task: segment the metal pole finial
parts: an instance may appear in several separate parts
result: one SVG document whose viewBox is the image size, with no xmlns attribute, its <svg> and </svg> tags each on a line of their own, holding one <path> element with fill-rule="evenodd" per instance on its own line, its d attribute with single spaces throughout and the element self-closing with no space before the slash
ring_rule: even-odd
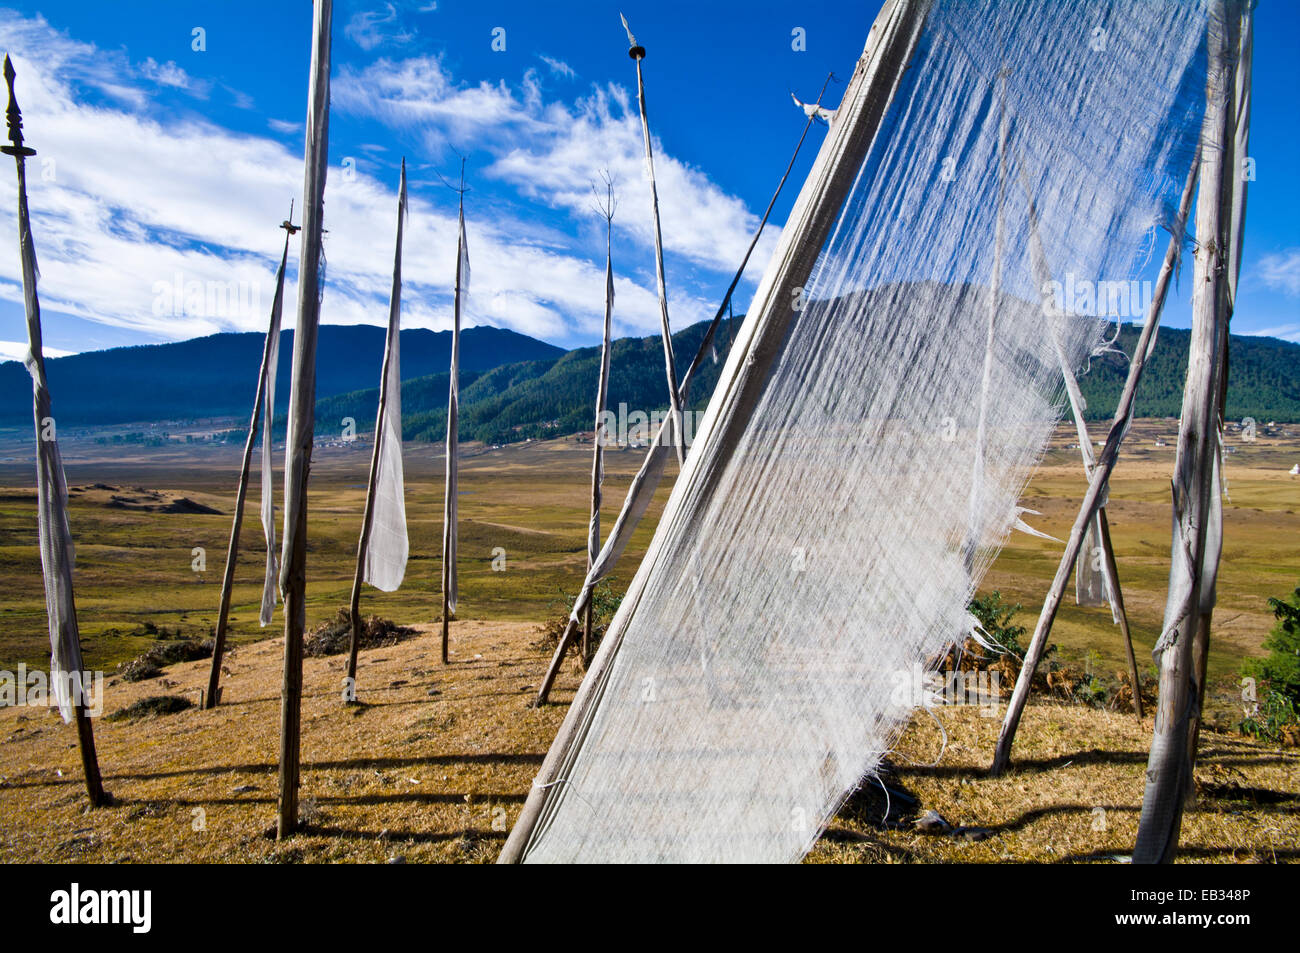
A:
<svg viewBox="0 0 1300 953">
<path fill-rule="evenodd" d="M 16 74 L 10 58 L 6 53 L 3 70 L 9 96 L 6 110 L 9 138 L 12 145 L 0 146 L 0 152 L 20 158 L 36 155 L 36 151 L 23 144 L 21 111 L 16 101 L 14 82 Z"/>
</svg>

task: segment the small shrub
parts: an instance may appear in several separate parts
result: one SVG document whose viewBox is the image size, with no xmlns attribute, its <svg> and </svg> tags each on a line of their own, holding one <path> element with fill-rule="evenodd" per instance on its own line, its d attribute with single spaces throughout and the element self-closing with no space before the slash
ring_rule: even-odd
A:
<svg viewBox="0 0 1300 953">
<path fill-rule="evenodd" d="M 597 583 L 591 595 L 592 621 L 591 647 L 594 652 L 621 604 L 624 593 L 615 591 L 609 582 Z M 571 610 L 578 595 L 560 592 L 547 606 L 552 610 L 557 610 L 565 614 L 552 619 L 541 627 L 541 637 L 538 646 L 553 649 L 558 644 L 567 627 Z M 580 648 L 580 630 L 579 637 L 573 641 L 572 651 L 578 652 Z"/>
<path fill-rule="evenodd" d="M 334 617 L 317 625 L 306 634 L 304 641 L 304 655 L 315 657 L 343 654 L 349 651 L 351 638 L 351 615 L 346 607 L 338 610 Z M 416 633 L 414 629 L 398 625 L 392 621 L 375 616 L 362 619 L 359 643 L 359 648 L 365 649 L 395 645 Z"/>
<path fill-rule="evenodd" d="M 1003 601 L 1000 591 L 995 590 L 987 596 L 974 598 L 969 607 L 972 614 L 976 617 L 988 639 L 1007 653 L 1023 659 L 1025 650 L 1021 642 L 1027 631 L 1026 627 L 1012 624 L 1011 619 L 1024 608 L 1020 603 L 1009 605 Z"/>
<path fill-rule="evenodd" d="M 126 682 L 138 682 L 161 675 L 163 667 L 172 664 L 211 657 L 213 650 L 213 641 L 183 640 L 163 642 L 155 645 L 142 655 L 118 666 L 118 672 Z M 155 632 L 166 632 L 155 628 Z"/>
<path fill-rule="evenodd" d="M 1300 707 L 1300 586 L 1285 600 L 1270 597 L 1268 603 L 1277 620 L 1263 645 L 1270 652 L 1265 658 L 1249 660 L 1243 667 L 1243 673 L 1265 681 L 1272 691 L 1279 693 L 1289 700 L 1293 708 Z"/>
<path fill-rule="evenodd" d="M 186 697 L 165 695 L 166 696 L 150 696 L 139 700 L 105 717 L 110 721 L 129 720 L 150 716 L 157 716 L 173 714 L 193 707 L 193 702 Z"/>
<path fill-rule="evenodd" d="M 1247 715 L 1239 724 L 1240 731 L 1261 741 L 1290 745 L 1300 744 L 1300 721 L 1295 704 L 1290 697 L 1274 689 L 1268 693 L 1263 702 L 1254 713 Z"/>
</svg>

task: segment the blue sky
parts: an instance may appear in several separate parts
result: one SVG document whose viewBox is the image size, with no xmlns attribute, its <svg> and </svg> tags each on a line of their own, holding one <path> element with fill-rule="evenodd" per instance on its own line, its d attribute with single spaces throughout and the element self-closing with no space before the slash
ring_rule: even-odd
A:
<svg viewBox="0 0 1300 953">
<path fill-rule="evenodd" d="M 385 323 L 399 160 L 409 160 L 411 200 L 405 259 L 404 327 L 446 328 L 455 255 L 455 196 L 438 178 L 457 175 L 456 149 L 468 156 L 467 220 L 473 269 L 469 321 L 506 326 L 568 347 L 596 342 L 603 299 L 604 223 L 592 213 L 588 182 L 604 168 L 613 172 L 621 197 L 615 224 L 616 334 L 649 334 L 657 327 L 651 234 L 631 61 L 617 13 L 622 8 L 649 54 L 644 65 L 656 150 L 673 322 L 678 328 L 711 315 L 803 127 L 788 93 L 814 98 L 828 72 L 849 76 L 880 3 L 774 2 L 471 3 L 457 0 L 336 0 L 329 181 L 326 202 L 328 275 L 323 317 L 327 323 Z M 48 349 L 54 353 L 181 339 L 223 330 L 263 329 L 288 201 L 300 195 L 310 16 L 308 0 L 247 2 L 35 0 L 22 10 L 0 9 L 0 48 L 14 54 L 28 140 L 41 154 L 28 166 Z M 1300 203 L 1295 185 L 1300 144 L 1294 108 L 1300 16 L 1294 3 L 1262 0 L 1258 9 L 1251 153 L 1256 162 L 1234 331 L 1300 339 Z M 24 347 L 13 196 L 6 191 L 0 259 L 0 357 L 19 357 Z M 780 226 L 825 133 L 815 128 L 773 222 Z M 774 227 L 756 255 L 736 301 L 745 306 L 777 237 Z M 1166 324 L 1186 327 L 1190 316 L 1186 276 L 1166 310 Z M 213 287 L 233 289 L 227 301 L 183 294 Z M 791 49 L 795 27 L 806 32 L 806 50 Z M 493 50 L 494 29 L 504 28 L 505 51 Z M 832 84 L 826 98 L 834 105 L 844 87 Z"/>
</svg>

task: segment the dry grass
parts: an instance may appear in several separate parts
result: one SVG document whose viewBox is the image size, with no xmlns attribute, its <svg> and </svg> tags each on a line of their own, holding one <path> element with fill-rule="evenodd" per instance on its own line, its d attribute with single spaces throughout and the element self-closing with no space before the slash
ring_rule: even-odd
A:
<svg viewBox="0 0 1300 953">
<path fill-rule="evenodd" d="M 875 810 L 856 810 L 852 800 L 808 859 L 814 862 L 1116 862 L 1131 853 L 1137 828 L 1153 722 L 1125 714 L 1047 703 L 1029 704 L 1017 735 L 1013 769 L 998 779 L 986 775 L 1001 719 L 981 717 L 978 707 L 938 709 L 937 720 L 918 713 L 891 759 L 896 771 L 889 785 L 917 799 L 913 805 L 894 795 L 891 829 L 879 826 L 883 802 L 877 790 L 862 792 Z M 1300 750 L 1269 747 L 1236 735 L 1202 732 L 1197 773 L 1197 801 L 1184 817 L 1178 860 L 1194 862 L 1294 862 L 1300 858 Z M 971 834 L 924 834 L 914 829 L 913 818 L 934 809 L 955 827 L 980 828 Z"/>
<path fill-rule="evenodd" d="M 281 845 L 264 835 L 276 816 L 281 639 L 239 647 L 226 662 L 221 706 L 132 721 L 95 723 L 101 766 L 114 805 L 87 812 L 74 731 L 48 710 L 0 709 L 0 731 L 6 755 L 0 791 L 0 861 L 175 862 L 383 861 L 399 856 L 410 862 L 467 862 L 493 860 L 565 711 L 558 705 L 539 711 L 526 707 L 545 661 L 532 646 L 536 627 L 527 624 L 462 622 L 452 625 L 452 664 L 440 665 L 436 627 L 421 627 L 420 636 L 397 645 L 362 652 L 358 678 L 359 707 L 341 703 L 342 657 L 308 658 L 304 663 L 302 815 L 309 831 Z M 194 698 L 207 679 L 206 661 L 170 666 L 162 680 L 106 685 L 105 714 L 160 692 Z M 206 830 L 193 829 L 201 815 Z"/>
<path fill-rule="evenodd" d="M 539 711 L 527 707 L 547 660 L 536 625 L 516 622 L 457 622 L 451 628 L 452 665 L 440 665 L 436 627 L 423 625 L 415 639 L 362 652 L 358 689 L 364 706 L 341 704 L 341 657 L 306 659 L 304 669 L 302 814 L 308 830 L 281 844 L 266 836 L 275 815 L 281 641 L 241 645 L 227 661 L 222 706 L 126 721 L 95 721 L 101 764 L 114 804 L 102 810 L 86 810 L 74 731 L 46 710 L 0 709 L 0 731 L 6 757 L 0 782 L 0 861 L 178 862 L 484 862 L 493 860 L 517 814 L 578 680 L 571 665 L 556 685 L 555 704 Z M 1131 849 L 1152 722 L 1089 709 L 1035 703 L 1028 708 L 1018 737 L 1016 770 L 999 780 L 983 776 L 999 723 L 973 708 L 945 708 L 937 713 L 949 736 L 945 749 L 935 720 L 920 713 L 892 758 L 898 769 L 890 784 L 916 798 L 901 820 L 933 808 L 953 823 L 990 828 L 987 839 L 975 841 L 876 826 L 868 798 L 851 801 L 809 859 L 815 862 L 910 861 L 1061 861 L 1105 858 Z M 1185 860 L 1294 860 L 1300 853 L 1300 752 L 1264 747 L 1235 736 L 1207 733 L 1203 739 L 1202 795 L 1184 825 Z M 194 698 L 206 679 L 206 661 L 169 666 L 162 679 L 134 685 L 121 680 L 106 687 L 106 714 L 162 692 Z"/>
</svg>

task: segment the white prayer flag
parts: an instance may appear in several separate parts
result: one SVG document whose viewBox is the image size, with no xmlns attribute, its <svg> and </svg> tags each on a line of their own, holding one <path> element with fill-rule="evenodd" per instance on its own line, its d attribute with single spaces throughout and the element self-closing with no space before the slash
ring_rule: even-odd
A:
<svg viewBox="0 0 1300 953">
<path fill-rule="evenodd" d="M 458 382 L 460 327 L 462 309 L 469 292 L 470 267 L 462 208 L 459 220 L 458 259 L 456 280 L 446 443 L 446 473 L 444 523 L 444 578 L 449 615 L 454 615 L 457 607 L 458 590 L 456 566 L 457 557 L 458 485 Z"/>
<path fill-rule="evenodd" d="M 364 580 L 382 591 L 395 591 L 403 581 L 409 550 L 404 499 L 404 481 L 402 449 L 400 355 L 400 307 L 403 222 L 406 210 L 406 177 L 403 163 L 399 200 L 399 217 L 384 369 L 383 394 L 375 433 L 377 460 L 372 516 L 366 550 Z"/>
<path fill-rule="evenodd" d="M 264 627 L 271 622 L 279 592 L 276 544 L 273 475 L 273 432 L 275 393 L 282 311 L 284 279 L 287 257 L 289 236 L 286 236 L 285 250 L 277 275 L 277 281 L 268 330 L 262 420 L 261 499 L 260 514 L 266 545 L 266 567 L 259 623 Z"/>
</svg>

